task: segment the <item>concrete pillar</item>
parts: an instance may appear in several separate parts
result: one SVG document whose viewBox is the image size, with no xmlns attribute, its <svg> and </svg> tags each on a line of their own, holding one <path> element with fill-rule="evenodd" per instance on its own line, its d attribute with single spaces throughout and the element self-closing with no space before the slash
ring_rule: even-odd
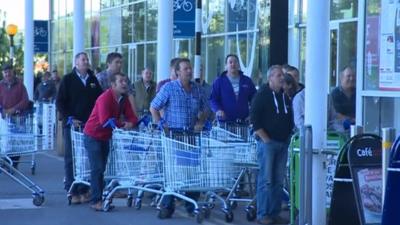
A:
<svg viewBox="0 0 400 225">
<path fill-rule="evenodd" d="M 74 0 L 74 6 L 73 4 L 74 9 L 73 14 L 73 59 L 77 53 L 82 52 L 86 49 L 84 47 L 85 29 L 85 1 L 79 0 Z M 73 64 L 71 65 L 74 65 L 74 60 L 72 59 L 73 60 Z"/>
<path fill-rule="evenodd" d="M 169 78 L 170 71 L 169 67 L 169 63 L 172 57 L 173 30 L 173 0 L 159 0 L 158 3 L 158 16 L 157 39 L 157 81 L 160 81 Z"/>
<path fill-rule="evenodd" d="M 325 155 L 318 153 L 325 145 L 327 134 L 327 107 L 329 64 L 329 13 L 330 15 L 329 1 L 313 0 L 309 0 L 307 11 L 307 27 L 306 33 L 307 37 L 306 44 L 306 67 L 305 84 L 306 88 L 305 95 L 305 124 L 311 124 L 313 131 L 313 149 L 318 152 L 313 156 L 313 182 L 312 186 L 313 190 L 312 203 L 312 224 L 326 225 L 326 197 L 325 193 L 326 189 L 325 171 L 324 164 Z"/>
<path fill-rule="evenodd" d="M 34 29 L 33 4 L 33 0 L 25 0 L 25 30 L 24 53 L 24 84 L 27 90 L 28 95 L 30 100 L 33 100 L 34 86 L 34 70 L 33 66 L 34 48 Z"/>
</svg>

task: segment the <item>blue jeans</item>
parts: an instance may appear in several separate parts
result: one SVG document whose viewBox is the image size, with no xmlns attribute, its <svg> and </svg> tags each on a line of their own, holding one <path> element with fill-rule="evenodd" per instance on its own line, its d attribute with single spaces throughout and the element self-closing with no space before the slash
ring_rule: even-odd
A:
<svg viewBox="0 0 400 225">
<path fill-rule="evenodd" d="M 282 194 L 283 183 L 286 170 L 286 165 L 288 153 L 288 142 L 280 142 L 272 140 L 268 144 L 258 140 L 257 145 L 258 162 L 260 170 L 258 176 L 256 201 L 257 199 L 257 219 L 261 220 L 267 216 L 271 218 L 274 218 L 279 215 L 281 210 Z"/>
<path fill-rule="evenodd" d="M 110 150 L 109 141 L 105 141 L 97 140 L 89 136 L 85 135 L 84 138 L 84 144 L 88 154 L 89 164 L 90 164 L 91 176 L 90 185 L 91 183 L 91 203 L 94 204 L 102 200 L 102 193 L 105 185 L 104 178 L 104 174 L 106 167 L 109 151 Z"/>
</svg>

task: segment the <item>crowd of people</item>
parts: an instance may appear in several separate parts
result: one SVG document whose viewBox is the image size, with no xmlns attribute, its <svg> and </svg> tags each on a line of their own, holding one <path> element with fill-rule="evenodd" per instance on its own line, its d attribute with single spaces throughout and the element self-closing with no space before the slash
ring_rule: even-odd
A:
<svg viewBox="0 0 400 225">
<path fill-rule="evenodd" d="M 109 53 L 106 60 L 107 69 L 96 74 L 91 70 L 88 55 L 82 51 L 75 56 L 74 67 L 70 73 L 63 76 L 61 80 L 56 70 L 44 73 L 42 81 L 37 85 L 34 100 L 46 102 L 55 100 L 59 115 L 59 119 L 63 121 L 65 185 L 65 190 L 72 194 L 71 203 L 76 204 L 90 202 L 90 206 L 96 210 L 101 210 L 102 206 L 101 194 L 104 187 L 104 173 L 109 151 L 109 142 L 111 138 L 112 128 L 103 126 L 109 118 L 115 118 L 117 127 L 128 129 L 135 128 L 140 117 L 146 114 L 151 114 L 154 123 L 161 121 L 164 130 L 183 129 L 202 131 L 206 122 L 214 119 L 225 122 L 245 121 L 252 124 L 256 135 L 259 169 L 257 184 L 257 221 L 262 224 L 269 224 L 286 222 L 280 216 L 283 184 L 286 168 L 289 141 L 296 129 L 300 129 L 304 124 L 305 87 L 300 81 L 300 74 L 298 68 L 288 65 L 273 65 L 268 69 L 266 82 L 256 88 L 249 74 L 244 74 L 240 69 L 238 55 L 228 54 L 225 59 L 225 71 L 218 75 L 211 85 L 205 82 L 202 65 L 200 77 L 193 80 L 192 64 L 188 58 L 172 58 L 170 64 L 169 78 L 158 83 L 153 82 L 153 70 L 149 66 L 142 70 L 140 79 L 132 82 L 122 71 L 123 58 L 121 54 L 116 52 Z M 351 67 L 345 67 L 340 76 L 340 86 L 334 89 L 330 96 L 330 127 L 342 131 L 349 128 L 349 124 L 354 123 L 355 111 L 355 73 Z M 0 83 L 0 103 L 3 115 L 14 115 L 29 108 L 29 99 L 23 83 L 14 76 L 12 65 L 3 65 L 3 79 Z M 71 190 L 71 185 L 74 180 L 71 141 L 71 125 L 84 131 L 84 145 L 88 152 L 91 171 L 90 188 L 80 185 Z M 173 198 L 164 198 L 163 207 L 170 209 L 164 217 L 170 217 L 174 210 Z M 198 199 L 198 193 L 186 193 L 192 198 Z M 186 207 L 189 213 L 194 209 L 189 203 Z"/>
</svg>

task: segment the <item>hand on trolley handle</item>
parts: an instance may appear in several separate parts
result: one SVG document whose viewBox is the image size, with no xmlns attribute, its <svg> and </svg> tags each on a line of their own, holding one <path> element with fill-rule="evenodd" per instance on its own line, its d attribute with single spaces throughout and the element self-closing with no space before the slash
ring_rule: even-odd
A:
<svg viewBox="0 0 400 225">
<path fill-rule="evenodd" d="M 82 121 L 76 119 L 75 120 L 73 116 L 69 116 L 67 121 L 67 125 L 72 126 L 75 128 L 81 128 L 83 125 Z"/>
</svg>

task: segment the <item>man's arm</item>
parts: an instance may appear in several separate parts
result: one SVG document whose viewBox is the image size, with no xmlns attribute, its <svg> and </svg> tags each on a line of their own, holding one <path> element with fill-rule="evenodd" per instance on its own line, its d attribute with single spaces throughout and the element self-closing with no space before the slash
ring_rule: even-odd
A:
<svg viewBox="0 0 400 225">
<path fill-rule="evenodd" d="M 267 116 L 265 110 L 264 111 L 265 105 L 265 97 L 264 97 L 262 92 L 258 92 L 254 97 L 250 110 L 250 118 L 253 124 L 253 127 L 257 136 L 265 143 L 269 142 L 270 138 L 266 131 L 264 130 L 263 125 L 263 119 Z"/>
<path fill-rule="evenodd" d="M 19 102 L 11 108 L 9 113 L 12 114 L 16 113 L 18 111 L 22 111 L 28 109 L 29 103 L 29 98 L 25 86 L 21 83 L 20 90 L 21 98 Z"/>
<path fill-rule="evenodd" d="M 154 123 L 158 123 L 160 121 L 161 117 L 160 111 L 159 111 L 156 109 L 152 107 L 150 107 L 150 110 L 153 120 Z"/>
<path fill-rule="evenodd" d="M 212 88 L 209 103 L 210 101 L 210 106 L 212 110 L 213 111 L 215 112 L 217 117 L 221 119 L 223 119 L 225 118 L 225 114 L 221 106 L 221 96 L 220 94 L 221 90 L 220 82 L 221 80 L 217 78 L 214 82 L 212 86 Z"/>
<path fill-rule="evenodd" d="M 61 81 L 56 99 L 56 105 L 58 111 L 59 111 L 61 118 L 59 119 L 66 119 L 69 115 L 70 114 L 67 109 L 68 94 L 67 93 L 68 89 L 66 80 L 66 76 L 65 75 Z"/>
</svg>

